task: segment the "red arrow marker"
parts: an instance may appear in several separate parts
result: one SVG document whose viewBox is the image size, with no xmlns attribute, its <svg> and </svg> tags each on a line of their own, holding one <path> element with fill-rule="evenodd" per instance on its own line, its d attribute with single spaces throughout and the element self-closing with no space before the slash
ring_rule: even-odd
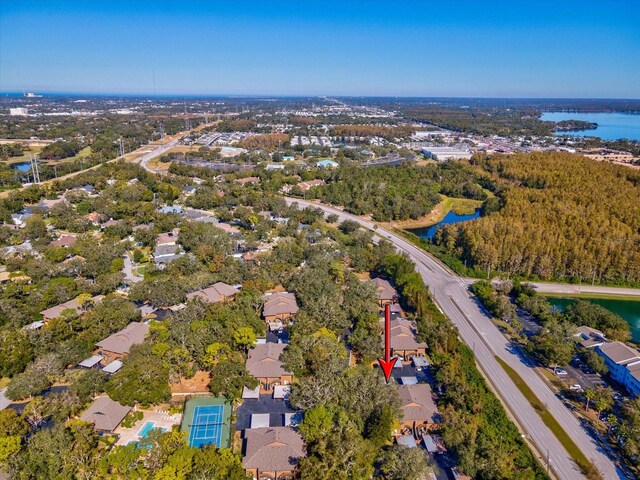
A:
<svg viewBox="0 0 640 480">
<path fill-rule="evenodd" d="M 385 378 L 386 382 L 389 383 L 389 381 L 392 369 L 397 361 L 397 357 L 390 358 L 390 306 L 387 304 L 385 307 L 385 356 L 384 361 L 382 358 L 378 358 L 379 365 L 383 371 Z"/>
</svg>

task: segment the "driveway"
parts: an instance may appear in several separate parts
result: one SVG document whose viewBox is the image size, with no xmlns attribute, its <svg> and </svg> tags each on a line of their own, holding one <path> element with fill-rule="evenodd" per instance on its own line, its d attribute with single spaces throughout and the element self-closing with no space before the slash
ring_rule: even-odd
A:
<svg viewBox="0 0 640 480">
<path fill-rule="evenodd" d="M 128 284 L 137 283 L 143 280 L 145 278 L 133 272 L 133 264 L 131 259 L 128 253 L 123 256 L 124 263 L 123 272 L 125 275 L 125 279 Z"/>
</svg>

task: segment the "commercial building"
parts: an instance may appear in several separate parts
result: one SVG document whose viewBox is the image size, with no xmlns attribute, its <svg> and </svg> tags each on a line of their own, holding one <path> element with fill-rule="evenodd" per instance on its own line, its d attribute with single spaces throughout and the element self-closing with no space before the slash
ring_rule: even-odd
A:
<svg viewBox="0 0 640 480">
<path fill-rule="evenodd" d="M 472 151 L 449 147 L 423 147 L 421 150 L 422 153 L 428 157 L 438 161 L 470 159 L 472 155 Z"/>
<path fill-rule="evenodd" d="M 605 343 L 595 348 L 596 352 L 603 357 L 608 368 L 611 378 L 626 388 L 630 394 L 636 396 L 640 395 L 640 351 L 630 347 L 619 341 Z"/>
<path fill-rule="evenodd" d="M 17 107 L 19 108 L 10 108 L 10 115 L 13 116 L 24 116 L 28 115 L 28 111 L 27 109 L 22 107 Z"/>
</svg>

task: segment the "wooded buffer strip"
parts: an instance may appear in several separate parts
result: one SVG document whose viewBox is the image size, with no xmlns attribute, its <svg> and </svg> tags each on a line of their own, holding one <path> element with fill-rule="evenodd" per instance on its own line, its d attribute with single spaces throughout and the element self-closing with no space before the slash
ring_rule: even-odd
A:
<svg viewBox="0 0 640 480">
<path fill-rule="evenodd" d="M 387 257 L 381 267 L 381 273 L 391 278 L 400 293 L 407 309 L 416 313 L 420 340 L 427 342 L 437 385 L 444 392 L 439 401 L 444 420 L 442 435 L 444 442 L 457 458 L 463 471 L 474 478 L 483 479 L 508 478 L 513 479 L 541 479 L 548 478 L 522 439 L 516 427 L 508 418 L 499 401 L 488 388 L 475 363 L 472 351 L 459 341 L 457 330 L 437 308 L 413 263 L 405 256 L 394 254 Z"/>
<path fill-rule="evenodd" d="M 343 206 L 356 215 L 371 214 L 376 221 L 383 221 L 417 219 L 429 213 L 442 199 L 438 193 L 482 200 L 486 199 L 487 194 L 476 184 L 474 174 L 463 166 L 453 164 L 415 168 L 380 167 L 372 168 L 351 167 L 341 168 L 331 173 L 326 185 L 318 189 L 318 197 L 327 202 Z"/>
<path fill-rule="evenodd" d="M 497 181 L 511 186 L 501 193 L 504 205 L 503 209 L 472 222 L 446 227 L 436 237 L 436 242 L 478 268 L 544 279 L 580 279 L 591 282 L 613 282 L 627 284 L 639 284 L 640 277 L 640 173 L 624 167 L 596 162 L 576 155 L 554 152 L 472 159 L 480 170 Z"/>
</svg>

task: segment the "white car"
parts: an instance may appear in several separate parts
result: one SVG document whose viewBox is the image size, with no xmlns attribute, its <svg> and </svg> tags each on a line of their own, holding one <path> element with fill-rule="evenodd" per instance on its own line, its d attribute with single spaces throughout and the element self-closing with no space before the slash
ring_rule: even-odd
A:
<svg viewBox="0 0 640 480">
<path fill-rule="evenodd" d="M 564 376 L 568 375 L 567 371 L 561 368 L 556 368 L 554 371 L 555 374 L 559 376 Z"/>
<path fill-rule="evenodd" d="M 576 383 L 576 384 L 571 385 L 569 388 L 573 391 L 582 391 L 583 389 L 581 385 Z"/>
</svg>

